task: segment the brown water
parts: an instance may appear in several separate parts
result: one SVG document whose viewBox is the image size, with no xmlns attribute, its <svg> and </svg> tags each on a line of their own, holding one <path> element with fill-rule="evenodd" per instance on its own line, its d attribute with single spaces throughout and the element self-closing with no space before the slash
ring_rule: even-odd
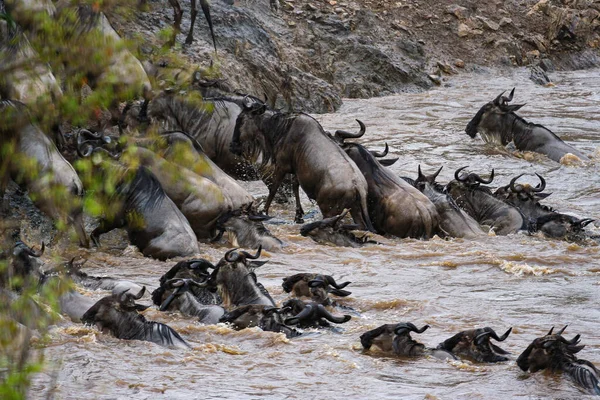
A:
<svg viewBox="0 0 600 400">
<path fill-rule="evenodd" d="M 52 333 L 53 340 L 47 352 L 58 375 L 57 398 L 68 399 L 257 399 L 347 399 L 396 398 L 489 399 L 554 397 L 580 399 L 584 394 L 563 376 L 544 373 L 532 375 L 521 372 L 514 361 L 534 337 L 543 335 L 550 327 L 568 324 L 567 338 L 579 333 L 586 347 L 579 356 L 600 365 L 600 246 L 592 244 L 584 246 L 519 234 L 506 237 L 485 237 L 477 241 L 435 239 L 427 241 L 389 239 L 386 244 L 354 249 L 321 246 L 299 235 L 297 225 L 271 225 L 271 231 L 289 244 L 283 253 L 266 255 L 270 262 L 256 273 L 279 304 L 287 298 L 280 285 L 282 277 L 309 270 L 333 275 L 336 279 L 350 280 L 352 295 L 340 302 L 357 310 L 350 322 L 338 328 L 287 341 L 282 335 L 253 329 L 236 332 L 225 326 L 204 326 L 178 315 L 149 310 L 145 317 L 171 324 L 193 345 L 193 350 L 170 350 L 147 342 L 123 341 L 65 320 Z M 427 174 L 444 165 L 439 181 L 448 182 L 456 168 L 469 164 L 473 171 L 484 174 L 496 168 L 496 185 L 506 184 L 512 176 L 523 172 L 543 174 L 553 195 L 546 201 L 551 207 L 600 220 L 600 82 L 597 70 L 553 75 L 556 87 L 538 87 L 529 81 L 525 69 L 506 76 L 483 73 L 452 78 L 448 86 L 421 93 L 366 100 L 347 100 L 339 113 L 316 116 L 326 129 L 356 130 L 355 117 L 368 124 L 364 143 L 381 150 L 386 140 L 400 161 L 391 168 L 398 174 L 415 177 L 418 163 Z M 596 158 L 585 166 L 563 166 L 541 156 L 517 154 L 487 145 L 464 134 L 464 127 L 482 104 L 516 85 L 515 103 L 527 102 L 520 115 L 547 126 L 567 141 Z M 512 361 L 496 364 L 442 361 L 428 358 L 402 359 L 360 350 L 359 335 L 382 324 L 406 321 L 432 327 L 415 338 L 432 347 L 461 330 L 489 326 L 501 332 L 512 326 L 514 332 L 501 346 L 512 353 Z M 102 250 L 82 254 L 90 258 L 86 270 L 89 274 L 117 276 L 153 287 L 174 262 L 159 262 L 143 258 L 136 250 L 120 243 L 121 235 L 113 235 Z M 216 262 L 227 249 L 202 245 L 200 256 Z M 43 375 L 37 379 L 30 397 L 37 398 L 48 388 L 49 376 Z M 272 208 L 272 215 L 292 221 L 293 206 Z M 248 184 L 254 194 L 266 194 L 261 184 Z M 314 210 L 317 206 L 306 201 L 305 210 Z M 106 293 L 94 292 L 89 295 L 101 297 Z M 598 227 L 590 226 L 588 230 L 598 233 Z"/>
</svg>

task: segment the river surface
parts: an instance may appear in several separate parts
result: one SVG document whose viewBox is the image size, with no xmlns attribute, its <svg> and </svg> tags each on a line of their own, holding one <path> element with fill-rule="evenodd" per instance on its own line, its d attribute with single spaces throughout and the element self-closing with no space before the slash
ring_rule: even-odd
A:
<svg viewBox="0 0 600 400">
<path fill-rule="evenodd" d="M 385 238 L 384 244 L 368 245 L 360 249 L 338 248 L 319 245 L 299 235 L 297 224 L 270 224 L 269 229 L 288 244 L 282 253 L 264 255 L 270 262 L 256 271 L 259 278 L 280 305 L 288 297 L 281 289 L 282 278 L 295 273 L 313 271 L 332 275 L 339 281 L 349 280 L 352 295 L 339 302 L 354 309 L 351 322 L 289 341 L 281 334 L 249 329 L 238 332 L 224 326 L 205 326 L 176 314 L 165 314 L 149 308 L 145 317 L 170 324 L 193 346 L 193 350 L 176 350 L 141 341 L 123 341 L 64 319 L 52 332 L 48 349 L 49 371 L 36 379 L 30 398 L 41 398 L 50 386 L 52 371 L 58 371 L 55 395 L 60 399 L 287 399 L 433 399 L 582 398 L 585 394 L 565 377 L 550 373 L 524 374 L 514 361 L 533 339 L 543 335 L 553 326 L 569 325 L 565 333 L 567 339 L 579 333 L 586 347 L 577 355 L 600 366 L 600 246 L 593 242 L 584 245 L 519 234 L 503 237 L 489 236 L 476 240 L 404 240 Z M 544 202 L 558 210 L 600 220 L 600 79 L 598 70 L 551 74 L 556 86 L 538 87 L 528 80 L 528 70 L 518 70 L 503 76 L 487 71 L 450 78 L 447 85 L 426 92 L 365 100 L 346 100 L 339 113 L 315 116 L 327 130 L 343 129 L 357 131 L 356 117 L 368 126 L 362 143 L 380 151 L 387 141 L 392 155 L 401 159 L 390 168 L 399 175 L 415 177 L 419 163 L 426 174 L 445 166 L 437 181 L 447 183 L 456 169 L 469 164 L 470 170 L 485 176 L 494 168 L 497 176 L 492 186 L 506 185 L 515 174 L 536 172 L 546 177 L 548 192 L 554 193 Z M 561 165 L 542 156 L 518 153 L 485 144 L 480 138 L 470 139 L 464 132 L 465 125 L 485 102 L 516 86 L 514 103 L 528 103 L 518 113 L 528 120 L 545 125 L 569 143 L 589 154 L 593 161 L 584 165 Z M 431 348 L 462 330 L 488 326 L 501 333 L 513 326 L 513 333 L 500 345 L 511 353 L 511 361 L 496 364 L 391 357 L 373 350 L 363 353 L 358 336 L 384 323 L 409 322 L 432 327 L 415 338 Z M 106 235 L 103 249 L 89 251 L 73 250 L 68 256 L 79 254 L 89 259 L 84 270 L 93 275 L 107 275 L 128 279 L 153 288 L 175 261 L 160 262 L 145 258 L 123 241 L 123 233 Z M 201 244 L 201 256 L 217 263 L 228 248 Z M 271 212 L 279 220 L 293 221 L 293 206 L 274 206 Z M 244 184 L 258 197 L 267 194 L 261 183 Z M 315 213 L 316 205 L 305 199 L 304 210 Z M 587 230 L 598 235 L 598 222 Z M 107 292 L 87 292 L 99 299 Z M 523 179 L 537 185 L 535 175 Z"/>
</svg>

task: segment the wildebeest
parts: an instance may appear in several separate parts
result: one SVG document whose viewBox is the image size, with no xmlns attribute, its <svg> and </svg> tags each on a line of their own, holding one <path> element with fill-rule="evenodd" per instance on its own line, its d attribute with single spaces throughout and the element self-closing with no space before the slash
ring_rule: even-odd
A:
<svg viewBox="0 0 600 400">
<path fill-rule="evenodd" d="M 455 359 L 456 357 L 445 351 L 438 349 L 431 349 L 413 339 L 410 334 L 412 332 L 420 334 L 429 328 L 428 324 L 419 329 L 413 323 L 407 322 L 408 323 L 385 324 L 362 334 L 360 338 L 364 350 L 369 350 L 371 346 L 375 345 L 384 352 L 390 352 L 396 355 L 413 357 L 417 356 L 430 355 L 444 359 Z"/>
<path fill-rule="evenodd" d="M 186 218 L 198 238 L 211 238 L 214 234 L 217 220 L 231 205 L 228 198 L 226 198 L 218 185 L 186 168 L 182 168 L 166 160 L 150 150 L 140 147 L 133 147 L 124 153 L 134 161 L 138 161 L 150 170 L 159 182 L 166 194 L 175 204 Z"/>
<path fill-rule="evenodd" d="M 221 236 L 226 232 L 234 236 L 233 241 L 233 246 L 257 249 L 259 246 L 268 251 L 281 251 L 284 244 L 281 240 L 271 234 L 271 233 L 262 223 L 272 217 L 257 213 L 253 210 L 252 203 L 247 206 L 236 210 L 229 210 L 220 216 L 216 223 L 217 236 L 213 240 L 220 240 Z"/>
<path fill-rule="evenodd" d="M 521 117 L 514 113 L 525 104 L 513 105 L 507 104 L 513 99 L 514 87 L 508 97 L 503 96 L 504 92 L 490 102 L 484 105 L 467 125 L 465 132 L 473 139 L 478 131 L 484 141 L 506 145 L 513 140 L 517 149 L 523 151 L 530 151 L 544 154 L 554 161 L 560 162 L 561 158 L 570 152 L 582 160 L 589 160 L 586 156 L 578 150 L 565 143 L 551 131 L 543 126 L 527 122 Z"/>
<path fill-rule="evenodd" d="M 600 371 L 589 361 L 578 358 L 574 355 L 583 349 L 586 345 L 578 345 L 581 335 L 577 335 L 570 340 L 565 339 L 562 334 L 566 328 L 566 326 L 553 334 L 553 327 L 545 336 L 535 339 L 517 359 L 517 365 L 524 371 L 528 371 L 534 373 L 541 370 L 548 369 L 554 372 L 562 372 L 566 374 L 579 386 L 596 395 L 600 395 Z"/>
<path fill-rule="evenodd" d="M 0 101 L 0 114 L 3 119 L 3 124 L 0 128 L 0 146 L 8 146 L 3 151 L 0 160 L 8 167 L 9 173 L 0 177 L 0 197 L 3 197 L 9 177 L 22 187 L 28 190 L 29 196 L 35 205 L 44 213 L 56 221 L 68 222 L 73 225 L 78 236 L 80 246 L 89 247 L 89 242 L 83 225 L 83 209 L 81 199 L 84 193 L 83 184 L 72 166 L 60 153 L 53 142 L 31 120 L 25 104 L 9 101 Z"/>
<path fill-rule="evenodd" d="M 316 242 L 322 244 L 332 244 L 337 246 L 352 247 L 357 247 L 369 243 L 378 243 L 370 239 L 368 234 L 359 236 L 352 232 L 358 229 L 358 225 L 354 224 L 342 224 L 343 220 L 349 210 L 345 209 L 340 215 L 309 223 L 302 226 L 300 230 L 301 235 L 310 237 Z"/>
<path fill-rule="evenodd" d="M 174 330 L 168 326 L 164 324 L 152 321 L 147 321 L 145 317 L 137 312 L 148 308 L 135 303 L 135 300 L 140 299 L 145 291 L 145 287 L 136 295 L 127 292 L 117 295 L 113 295 L 102 298 L 85 313 L 81 319 L 83 323 L 87 324 L 94 325 L 101 331 L 108 331 L 114 336 L 120 339 L 131 340 L 141 340 L 150 341 L 165 346 L 173 346 L 177 347 L 190 348 L 186 341 Z"/>
<path fill-rule="evenodd" d="M 259 259 L 262 249 L 260 246 L 255 255 L 236 249 L 232 249 L 226 252 L 224 256 L 216 265 L 208 280 L 200 286 L 217 290 L 223 301 L 222 306 L 228 310 L 238 306 L 253 304 L 265 305 L 274 307 L 275 303 L 264 287 L 258 282 L 253 270 L 266 262 L 262 262 L 248 261 Z"/>
<path fill-rule="evenodd" d="M 509 360 L 506 356 L 507 352 L 496 345 L 490 342 L 492 338 L 500 342 L 505 340 L 512 331 L 512 327 L 507 330 L 500 338 L 492 328 L 486 327 L 485 328 L 473 329 L 460 332 L 450 338 L 439 344 L 438 348 L 449 352 L 458 356 L 463 356 L 479 362 L 499 362 Z"/>
<path fill-rule="evenodd" d="M 464 174 L 459 173 L 467 167 L 462 167 L 455 171 L 455 179 L 446 185 L 446 192 L 451 196 L 458 205 L 480 224 L 490 226 L 493 231 L 499 235 L 505 235 L 514 233 L 527 228 L 527 222 L 518 209 L 494 197 L 489 187 L 481 186 L 481 184 L 488 184 L 492 182 L 494 175 L 494 170 L 487 180 L 474 173 Z"/>
<path fill-rule="evenodd" d="M 282 287 L 286 293 L 290 293 L 296 297 L 310 297 L 312 301 L 321 304 L 329 305 L 330 302 L 328 294 L 330 293 L 336 296 L 343 297 L 349 296 L 351 292 L 342 289 L 351 283 L 349 282 L 338 284 L 332 276 L 313 273 L 299 273 L 288 277 L 283 278 Z"/>
<path fill-rule="evenodd" d="M 45 244 L 42 242 L 41 250 L 35 251 L 19 239 L 15 243 L 12 252 L 12 257 L 8 257 L 6 261 L 6 268 L 0 269 L 0 288 L 21 289 L 25 282 L 30 279 L 37 280 L 43 277 L 41 269 L 42 263 L 39 259 L 43 254 L 45 249 Z"/>
<path fill-rule="evenodd" d="M 301 328 L 320 327 L 329 327 L 330 325 L 328 321 L 338 324 L 347 322 L 351 319 L 351 315 L 335 316 L 328 311 L 323 304 L 315 302 L 305 302 L 299 299 L 290 299 L 283 303 L 282 309 L 286 309 L 288 316 L 283 322 L 287 325 L 296 325 Z"/>
<path fill-rule="evenodd" d="M 91 185 L 95 184 L 98 191 L 109 190 L 105 193 L 107 204 L 111 205 L 103 209 L 104 215 L 98 227 L 92 232 L 91 237 L 95 244 L 99 245 L 99 236 L 114 229 L 126 227 L 131 243 L 138 247 L 144 255 L 163 260 L 169 258 L 180 256 L 189 256 L 199 252 L 197 239 L 189 223 L 173 202 L 165 193 L 156 177 L 144 167 L 132 168 L 127 168 L 115 162 L 104 159 L 89 172 L 86 179 Z M 108 188 L 104 185 L 98 185 L 98 182 L 113 182 L 114 188 Z"/>
<path fill-rule="evenodd" d="M 210 100 L 204 99 L 200 104 L 177 95 L 166 93 L 162 93 L 149 102 L 148 113 L 151 119 L 164 123 L 168 129 L 184 131 L 198 141 L 207 156 L 224 171 L 236 179 L 247 180 L 258 180 L 259 176 L 255 167 L 230 151 L 230 144 L 232 139 L 237 118 L 242 110 L 241 105 L 235 102 L 226 100 Z"/>
<path fill-rule="evenodd" d="M 246 154 L 253 151 L 260 151 L 264 160 L 273 163 L 273 184 L 269 189 L 269 195 L 265 204 L 266 214 L 278 188 L 287 173 L 296 175 L 293 185 L 294 194 L 296 199 L 296 221 L 300 222 L 304 213 L 300 204 L 299 185 L 310 199 L 315 199 L 322 213 L 325 218 L 335 216 L 348 207 L 355 222 L 363 229 L 374 231 L 367 207 L 367 183 L 360 170 L 333 140 L 324 131 L 320 124 L 307 114 L 290 114 L 267 110 L 265 105 L 254 101 L 249 101 L 244 104 L 244 111 L 238 116 L 231 144 L 231 151 L 236 154 Z"/>
<path fill-rule="evenodd" d="M 445 191 L 446 188 L 434 181 L 443 167 L 440 167 L 437 172 L 431 175 L 427 175 L 423 174 L 419 165 L 417 179 L 413 181 L 407 178 L 402 178 L 412 184 L 426 196 L 434 205 L 440 217 L 439 227 L 442 232 L 451 237 L 468 238 L 476 238 L 485 235 L 478 223 L 470 216 L 461 209 L 452 198 Z"/>
<path fill-rule="evenodd" d="M 546 187 L 546 183 L 543 177 L 536 173 L 541 183 L 534 187 L 528 184 L 518 184 L 517 181 L 523 174 L 514 177 L 507 186 L 497 189 L 494 195 L 512 206 L 517 207 L 529 223 L 529 231 L 532 232 L 540 231 L 549 237 L 556 238 L 577 239 L 583 231 L 586 226 L 595 220 L 587 218 L 580 219 L 573 216 L 559 213 L 547 206 L 541 204 L 540 200 L 549 196 L 549 194 L 543 192 Z"/>
<path fill-rule="evenodd" d="M 198 141 L 186 133 L 174 131 L 176 132 L 164 132 L 154 139 L 147 140 L 136 140 L 135 143 L 142 146 L 147 147 L 156 152 L 167 160 L 182 167 L 186 168 L 218 185 L 224 195 L 229 201 L 233 210 L 247 207 L 253 203 L 254 199 L 251 194 L 239 184 L 236 180 L 231 177 L 209 158 Z"/>
<path fill-rule="evenodd" d="M 160 286 L 152 294 L 153 301 L 161 311 L 178 311 L 185 315 L 197 317 L 201 323 L 214 324 L 218 322 L 220 317 L 224 314 L 225 310 L 217 304 L 221 303 L 221 298 L 202 285 L 210 276 L 209 269 L 214 269 L 213 264 L 203 259 L 193 259 L 179 262 L 160 278 Z"/>
<path fill-rule="evenodd" d="M 379 164 L 375 157 L 363 146 L 355 143 L 344 143 L 343 148 L 349 156 L 356 164 L 366 179 L 368 186 L 368 198 L 369 212 L 374 225 L 378 232 L 389 234 L 400 237 L 429 238 L 435 234 L 439 226 L 439 216 L 432 202 L 415 188 Z"/>
<path fill-rule="evenodd" d="M 279 332 L 283 333 L 289 338 L 299 336 L 300 332 L 293 328 L 286 325 L 283 321 L 282 310 L 273 306 L 252 304 L 238 307 L 229 312 L 225 313 L 221 318 L 219 322 L 229 323 L 237 330 L 253 327 L 259 327 L 264 331 Z"/>
</svg>

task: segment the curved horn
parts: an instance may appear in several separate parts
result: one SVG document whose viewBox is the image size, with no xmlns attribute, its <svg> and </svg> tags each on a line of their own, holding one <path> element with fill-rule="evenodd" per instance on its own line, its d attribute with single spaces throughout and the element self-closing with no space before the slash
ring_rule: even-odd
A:
<svg viewBox="0 0 600 400">
<path fill-rule="evenodd" d="M 76 147 L 77 153 L 79 157 L 84 158 L 85 158 L 91 155 L 93 151 L 93 146 L 88 143 L 84 143 L 88 146 L 86 146 L 86 150 L 84 153 L 81 149 L 82 146 L 78 145 Z"/>
<path fill-rule="evenodd" d="M 467 165 L 456 170 L 454 176 L 457 181 L 461 182 L 465 182 L 467 179 L 466 177 L 463 179 L 460 178 L 459 173 L 463 170 L 469 167 Z"/>
<path fill-rule="evenodd" d="M 479 334 L 474 338 L 474 342 L 477 344 L 480 344 L 482 340 L 483 339 L 488 336 L 491 336 L 491 332 L 489 331 L 485 331 Z"/>
<path fill-rule="evenodd" d="M 234 262 L 238 260 L 239 256 L 240 255 L 236 252 L 237 248 L 235 248 L 226 252 L 224 257 L 225 261 L 230 262 Z M 235 256 L 233 255 L 234 253 L 235 251 Z"/>
<path fill-rule="evenodd" d="M 475 175 L 476 178 L 478 182 L 485 184 L 488 184 L 492 182 L 494 178 L 494 170 L 493 168 L 490 177 L 486 180 L 482 179 L 479 175 Z"/>
<path fill-rule="evenodd" d="M 547 336 L 552 335 L 554 327 L 555 326 L 553 326 L 546 335 Z"/>
<path fill-rule="evenodd" d="M 363 122 L 357 119 L 356 120 L 360 127 L 360 129 L 358 133 L 356 133 L 356 134 L 341 130 L 337 130 L 334 135 L 342 139 L 359 138 L 363 136 L 366 131 L 366 128 Z"/>
<path fill-rule="evenodd" d="M 518 187 L 520 188 L 518 189 L 514 186 L 517 180 L 525 174 L 523 173 L 513 178 L 510 182 L 509 187 L 512 192 L 517 193 L 521 192 L 522 190 L 522 186 Z"/>
<path fill-rule="evenodd" d="M 556 331 L 556 335 L 561 335 L 565 330 L 568 326 L 568 324 L 566 325 L 561 329 L 557 332 Z"/>
<path fill-rule="evenodd" d="M 36 251 L 31 250 L 31 255 L 35 257 L 41 257 L 43 255 L 45 248 L 45 244 L 46 243 L 42 242 L 42 245 L 40 250 L 36 252 Z"/>
<path fill-rule="evenodd" d="M 368 152 L 370 152 L 374 157 L 380 158 L 384 157 L 388 154 L 389 150 L 389 147 L 387 142 L 386 141 L 384 151 L 381 152 L 372 150 Z"/>
<path fill-rule="evenodd" d="M 259 246 L 255 255 L 254 256 L 244 251 L 239 252 L 244 255 L 247 259 L 258 259 L 260 256 L 262 249 L 262 245 L 259 245 Z"/>
<path fill-rule="evenodd" d="M 416 333 L 422 333 L 427 330 L 427 329 L 431 327 L 428 325 L 424 325 L 422 328 L 418 329 L 414 324 L 410 323 L 407 324 L 411 327 L 411 331 L 415 332 Z"/>
<path fill-rule="evenodd" d="M 302 311 L 295 316 L 293 317 L 287 318 L 283 321 L 287 325 L 291 325 L 298 324 L 301 320 L 309 318 L 313 313 L 313 306 L 311 305 L 306 305 L 302 310 Z"/>
<path fill-rule="evenodd" d="M 499 105 L 503 104 L 503 98 L 502 98 L 505 92 L 504 90 L 503 92 L 494 99 L 493 102 L 495 105 Z"/>
<path fill-rule="evenodd" d="M 546 182 L 542 176 L 537 173 L 534 174 L 539 178 L 540 182 L 540 184 L 534 188 L 531 189 L 532 191 L 538 193 L 543 191 L 546 187 Z"/>
<path fill-rule="evenodd" d="M 160 306 L 159 309 L 159 311 L 163 311 L 167 310 L 167 309 L 179 292 L 181 290 L 182 286 L 180 286 L 176 288 Z"/>
<path fill-rule="evenodd" d="M 560 341 L 566 344 L 572 345 L 577 344 L 581 336 L 578 334 L 570 340 L 568 340 L 565 338 L 561 336 L 560 337 Z"/>
<path fill-rule="evenodd" d="M 582 228 L 583 228 L 589 224 L 595 221 L 594 219 L 589 218 L 585 218 L 578 221 L 577 222 L 578 225 Z"/>
<path fill-rule="evenodd" d="M 344 288 L 352 282 L 345 282 L 341 284 L 336 283 L 336 282 L 332 276 L 326 275 L 325 276 L 326 282 L 331 286 L 337 289 L 342 289 Z"/>
<path fill-rule="evenodd" d="M 493 329 L 489 328 L 490 336 L 497 341 L 501 342 L 502 341 L 506 340 L 506 339 L 512 331 L 512 327 L 511 327 L 500 337 L 498 337 L 496 333 Z"/>
<path fill-rule="evenodd" d="M 512 101 L 514 94 L 515 89 L 514 86 L 510 93 L 508 97 L 504 97 L 503 99 L 505 103 L 507 103 L 511 101 Z"/>
<path fill-rule="evenodd" d="M 344 315 L 340 317 L 332 315 L 323 305 L 319 304 L 317 307 L 319 315 L 319 316 L 324 318 L 328 320 L 329 321 L 340 324 L 343 323 L 347 322 L 351 319 L 351 315 Z"/>
<path fill-rule="evenodd" d="M 418 168 L 418 174 L 417 181 L 425 181 L 426 179 L 425 175 L 423 174 L 419 163 Z"/>
</svg>

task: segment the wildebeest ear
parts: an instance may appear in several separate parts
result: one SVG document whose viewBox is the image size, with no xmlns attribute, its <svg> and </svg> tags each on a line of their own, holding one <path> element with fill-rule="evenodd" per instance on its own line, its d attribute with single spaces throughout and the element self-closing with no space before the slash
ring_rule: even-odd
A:
<svg viewBox="0 0 600 400">
<path fill-rule="evenodd" d="M 249 267 L 253 268 L 257 268 L 260 267 L 268 262 L 269 261 L 252 261 L 248 263 Z"/>
<path fill-rule="evenodd" d="M 398 158 L 394 158 L 390 159 L 381 159 L 377 161 L 383 166 L 385 166 L 387 167 L 392 165 L 400 159 Z"/>
<path fill-rule="evenodd" d="M 527 104 L 518 104 L 516 105 L 509 105 L 505 106 L 505 111 L 510 112 L 514 112 L 518 110 Z"/>
</svg>

